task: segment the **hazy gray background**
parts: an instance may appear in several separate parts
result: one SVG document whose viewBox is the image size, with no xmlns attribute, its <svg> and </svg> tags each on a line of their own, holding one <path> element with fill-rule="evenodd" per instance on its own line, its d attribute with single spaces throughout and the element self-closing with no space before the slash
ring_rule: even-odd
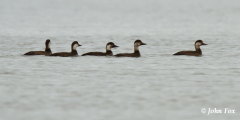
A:
<svg viewBox="0 0 240 120">
<path fill-rule="evenodd" d="M 0 109 L 0 120 L 80 120 L 154 120 L 175 119 L 182 120 L 191 119 L 222 120 L 239 119 L 240 102 L 240 88 L 239 84 L 240 64 L 240 42 L 240 0 L 234 0 L 108 0 L 43 0 L 39 1 L 29 0 L 0 0 Z M 21 55 L 32 50 L 44 50 L 44 42 L 49 38 L 52 42 L 51 48 L 53 52 L 70 51 L 71 42 L 76 40 L 84 46 L 77 48 L 79 54 L 94 51 L 105 51 L 105 44 L 111 41 L 120 47 L 112 50 L 114 54 L 125 52 L 133 52 L 133 43 L 136 39 L 140 39 L 149 45 L 139 47 L 142 57 L 138 58 L 92 57 L 85 57 L 67 58 L 38 56 L 28 57 Z M 199 38 L 209 45 L 202 47 L 204 57 L 172 56 L 172 54 L 181 50 L 194 50 L 193 44 Z M 208 115 L 200 113 L 201 108 L 213 108 L 222 109 L 226 108 L 235 109 L 236 114 L 214 114 Z"/>
</svg>

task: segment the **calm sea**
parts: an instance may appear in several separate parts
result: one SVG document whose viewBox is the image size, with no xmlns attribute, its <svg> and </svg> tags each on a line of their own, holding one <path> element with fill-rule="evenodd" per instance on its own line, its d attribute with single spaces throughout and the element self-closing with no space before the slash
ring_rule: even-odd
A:
<svg viewBox="0 0 240 120">
<path fill-rule="evenodd" d="M 0 0 L 0 102 L 0 120 L 167 120 L 231 120 L 240 118 L 240 35 L 240 0 L 235 0 Z M 106 42 L 113 42 L 120 47 L 112 50 L 114 54 L 126 52 L 133 52 L 133 43 L 136 39 L 140 39 L 148 45 L 139 47 L 142 57 L 138 58 L 92 57 L 71 57 L 67 58 L 39 56 L 22 56 L 25 52 L 36 50 L 44 50 L 45 39 L 51 39 L 51 48 L 53 52 L 67 52 L 71 50 L 70 46 L 73 41 L 78 41 L 82 46 L 77 48 L 79 54 L 96 51 L 105 51 Z M 183 50 L 194 50 L 194 42 L 199 39 L 203 40 L 208 46 L 202 46 L 203 57 L 173 56 L 174 53 Z M 222 113 L 208 113 L 209 107 L 214 112 L 222 110 Z M 226 108 L 236 113 L 224 113 Z"/>
</svg>

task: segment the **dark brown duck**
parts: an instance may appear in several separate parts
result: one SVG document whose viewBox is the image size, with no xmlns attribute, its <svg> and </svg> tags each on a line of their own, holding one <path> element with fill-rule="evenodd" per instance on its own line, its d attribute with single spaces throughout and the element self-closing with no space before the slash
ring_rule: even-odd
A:
<svg viewBox="0 0 240 120">
<path fill-rule="evenodd" d="M 78 56 L 78 53 L 76 49 L 78 46 L 82 46 L 80 44 L 79 45 L 77 41 L 74 41 L 71 46 L 71 52 L 64 52 L 54 53 L 49 56 L 54 56 L 67 57 L 71 57 Z"/>
<path fill-rule="evenodd" d="M 24 54 L 25 55 L 51 55 L 52 53 L 50 47 L 50 43 L 51 45 L 50 39 L 47 39 L 45 43 L 45 51 L 31 51 Z"/>
<path fill-rule="evenodd" d="M 119 47 L 112 42 L 108 42 L 110 43 L 107 43 L 106 48 L 106 52 L 89 52 L 82 55 L 83 56 L 89 56 L 87 55 L 92 56 L 112 56 L 113 54 L 111 50 L 111 48 L 114 48 Z"/>
<path fill-rule="evenodd" d="M 121 53 L 114 55 L 117 57 L 140 57 L 141 55 L 139 50 L 139 46 L 144 45 L 146 45 L 146 43 L 144 43 L 140 40 L 136 40 L 134 43 L 134 53 Z"/>
<path fill-rule="evenodd" d="M 195 56 L 201 56 L 202 54 L 202 52 L 200 48 L 201 45 L 208 45 L 202 42 L 204 41 L 200 40 L 197 40 L 194 45 L 195 45 L 195 49 L 197 50 L 193 51 L 181 51 L 174 54 L 172 55 L 180 55 Z"/>
</svg>

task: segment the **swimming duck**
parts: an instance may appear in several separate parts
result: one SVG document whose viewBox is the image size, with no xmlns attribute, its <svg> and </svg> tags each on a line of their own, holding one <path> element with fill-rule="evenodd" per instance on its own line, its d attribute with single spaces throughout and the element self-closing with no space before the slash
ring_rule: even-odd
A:
<svg viewBox="0 0 240 120">
<path fill-rule="evenodd" d="M 202 54 L 202 52 L 200 48 L 201 45 L 208 45 L 202 42 L 204 41 L 200 40 L 197 40 L 194 45 L 195 45 L 195 49 L 197 50 L 193 51 L 181 51 L 174 54 L 172 55 L 180 55 L 195 56 L 201 56 Z"/>
<path fill-rule="evenodd" d="M 51 55 L 52 53 L 50 47 L 50 43 L 51 45 L 50 39 L 47 39 L 45 43 L 45 51 L 31 51 L 24 54 L 25 55 Z"/>
<path fill-rule="evenodd" d="M 117 57 L 140 57 L 141 55 L 140 56 L 139 46 L 144 45 L 146 45 L 146 43 L 144 43 L 140 40 L 136 40 L 134 43 L 134 53 L 121 53 L 114 55 Z"/>
<path fill-rule="evenodd" d="M 78 53 L 76 49 L 78 46 L 83 46 L 81 45 L 76 41 L 74 41 L 71 46 L 71 52 L 64 52 L 54 53 L 49 56 L 54 56 L 67 57 L 71 57 L 78 56 Z"/>
<path fill-rule="evenodd" d="M 112 42 L 108 42 L 110 43 L 107 43 L 106 48 L 106 52 L 89 52 L 81 55 L 84 56 L 88 56 L 86 55 L 93 56 L 112 56 L 113 54 L 111 50 L 111 48 L 119 47 Z"/>
</svg>

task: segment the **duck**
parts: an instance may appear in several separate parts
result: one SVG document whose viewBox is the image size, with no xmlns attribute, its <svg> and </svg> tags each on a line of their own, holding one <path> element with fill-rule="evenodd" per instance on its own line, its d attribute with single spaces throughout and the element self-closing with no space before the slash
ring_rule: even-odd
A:
<svg viewBox="0 0 240 120">
<path fill-rule="evenodd" d="M 50 39 L 47 39 L 45 43 L 45 51 L 30 51 L 22 55 L 51 55 L 52 53 L 51 49 L 50 48 L 51 43 Z"/>
<path fill-rule="evenodd" d="M 117 57 L 140 57 L 141 55 L 139 50 L 139 46 L 143 45 L 147 45 L 147 44 L 142 42 L 142 41 L 138 39 L 138 41 L 137 39 L 134 43 L 134 53 L 121 53 L 114 55 Z"/>
<path fill-rule="evenodd" d="M 200 46 L 204 45 L 208 45 L 201 40 L 197 40 L 194 45 L 195 47 L 195 51 L 181 51 L 174 54 L 172 55 L 180 55 L 195 56 L 201 56 L 202 54 L 202 50 L 201 52 Z"/>
<path fill-rule="evenodd" d="M 78 53 L 76 49 L 78 46 L 83 46 L 81 45 L 76 41 L 74 41 L 71 45 L 71 52 L 60 52 L 51 54 L 50 56 L 54 56 L 67 57 L 73 57 L 78 56 Z"/>
<path fill-rule="evenodd" d="M 111 48 L 113 48 L 120 47 L 116 45 L 112 42 L 108 42 L 106 45 L 106 52 L 90 52 L 82 54 L 81 56 L 113 56 L 113 54 L 111 50 Z"/>
</svg>

